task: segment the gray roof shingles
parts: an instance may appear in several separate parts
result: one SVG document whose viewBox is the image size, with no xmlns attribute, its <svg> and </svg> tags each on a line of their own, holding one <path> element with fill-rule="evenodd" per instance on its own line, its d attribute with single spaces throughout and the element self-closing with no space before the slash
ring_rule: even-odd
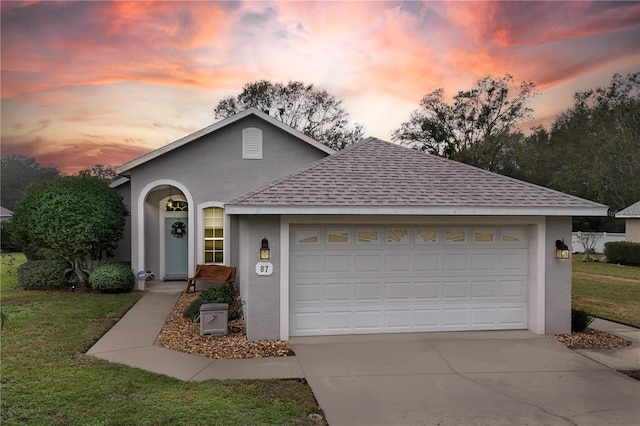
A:
<svg viewBox="0 0 640 426">
<path fill-rule="evenodd" d="M 236 205 L 269 206 L 402 206 L 541 207 L 602 207 L 600 204 L 470 166 L 373 138 L 368 138 L 325 158 L 305 169 L 282 179 L 266 187 L 243 196 L 229 203 Z"/>
<path fill-rule="evenodd" d="M 617 218 L 632 217 L 640 217 L 640 201 L 639 201 L 635 203 L 618 212 L 616 215 Z"/>
</svg>

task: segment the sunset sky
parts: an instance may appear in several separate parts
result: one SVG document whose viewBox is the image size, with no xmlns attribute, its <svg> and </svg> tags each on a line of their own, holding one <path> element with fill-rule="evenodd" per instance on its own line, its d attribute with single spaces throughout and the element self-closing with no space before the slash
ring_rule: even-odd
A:
<svg viewBox="0 0 640 426">
<path fill-rule="evenodd" d="M 42 165 L 54 165 L 67 174 L 95 164 L 119 165 L 215 122 L 213 108 L 223 96 L 238 94 L 245 83 L 262 79 L 281 82 L 300 80 L 325 90 L 343 101 L 353 121 L 364 125 L 366 135 L 390 140 L 391 132 L 407 120 L 424 94 L 441 87 L 451 96 L 483 77 L 512 74 L 517 82 L 532 80 L 541 93 L 530 105 L 534 110 L 535 122 L 525 124 L 525 131 L 535 124 L 549 124 L 557 114 L 573 105 L 573 93 L 608 84 L 613 74 L 640 71 L 640 2 L 517 2 L 353 2 L 314 2 L 120 1 L 22 2 L 1 1 L 1 154 L 18 153 L 35 157 Z"/>
</svg>

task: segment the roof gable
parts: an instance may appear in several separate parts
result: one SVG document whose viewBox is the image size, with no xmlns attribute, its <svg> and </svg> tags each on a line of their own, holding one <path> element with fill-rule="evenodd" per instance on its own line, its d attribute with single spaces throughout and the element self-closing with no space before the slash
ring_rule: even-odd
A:
<svg viewBox="0 0 640 426">
<path fill-rule="evenodd" d="M 116 174 L 122 174 L 153 159 L 165 154 L 193 141 L 218 130 L 251 115 L 253 115 L 273 125 L 316 148 L 326 153 L 331 154 L 335 152 L 334 150 L 264 113 L 253 107 L 239 113 L 224 119 L 184 137 L 135 159 L 124 164 L 116 168 Z"/>
<path fill-rule="evenodd" d="M 368 138 L 323 159 L 304 170 L 230 202 L 229 213 L 268 212 L 276 213 L 277 207 L 284 213 L 343 212 L 364 212 L 375 209 L 382 214 L 515 214 L 543 214 L 553 215 L 552 210 L 558 215 L 606 215 L 607 206 L 460 163 L 373 138 Z"/>
</svg>

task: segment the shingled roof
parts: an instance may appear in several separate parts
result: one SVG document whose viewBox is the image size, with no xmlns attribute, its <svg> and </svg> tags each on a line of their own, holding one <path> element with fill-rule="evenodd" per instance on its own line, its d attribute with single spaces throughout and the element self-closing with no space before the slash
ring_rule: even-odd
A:
<svg viewBox="0 0 640 426">
<path fill-rule="evenodd" d="M 640 218 L 640 201 L 639 201 L 635 203 L 618 212 L 615 216 L 617 218 Z"/>
<path fill-rule="evenodd" d="M 305 169 L 275 182 L 268 186 L 240 197 L 227 205 L 227 212 L 231 214 L 249 213 L 255 214 L 422 214 L 573 215 L 606 215 L 607 206 L 507 177 L 464 164 L 414 150 L 374 138 L 368 138 L 325 158 Z"/>
</svg>

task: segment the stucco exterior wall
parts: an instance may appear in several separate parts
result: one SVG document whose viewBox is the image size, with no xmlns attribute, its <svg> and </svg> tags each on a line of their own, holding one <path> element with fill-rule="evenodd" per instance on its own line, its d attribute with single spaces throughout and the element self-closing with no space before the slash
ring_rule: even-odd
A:
<svg viewBox="0 0 640 426">
<path fill-rule="evenodd" d="M 566 260 L 556 259 L 555 241 L 559 239 L 567 242 L 571 241 L 572 222 L 571 217 L 547 217 L 545 231 L 546 236 L 545 257 L 545 334 L 569 333 L 571 329 L 571 259 Z"/>
<path fill-rule="evenodd" d="M 249 191 L 259 188 L 276 179 L 292 173 L 326 156 L 328 154 L 255 116 L 249 116 L 173 150 L 130 170 L 131 188 L 130 198 L 132 221 L 131 230 L 132 240 L 130 253 L 134 270 L 147 269 L 158 273 L 160 269 L 159 211 L 157 202 L 168 195 L 165 190 L 152 190 L 144 204 L 144 212 L 138 212 L 140 193 L 149 185 L 161 180 L 177 182 L 185 187 L 193 199 L 189 209 L 194 211 L 194 219 L 198 218 L 197 208 L 200 204 L 211 202 L 225 203 Z M 242 129 L 255 126 L 263 131 L 263 160 L 242 159 Z M 197 252 L 200 230 L 196 229 L 197 220 L 189 221 L 189 245 L 196 255 L 195 262 L 201 261 L 201 254 Z M 144 217 L 144 265 L 138 265 L 139 253 L 138 241 L 139 229 L 138 217 Z M 237 248 L 234 240 L 228 239 L 230 251 L 224 263 L 233 266 L 238 261 Z M 234 237 L 234 226 L 232 222 L 229 236 Z"/>
<path fill-rule="evenodd" d="M 241 275 L 240 282 L 240 291 L 242 300 L 247 302 L 244 306 L 244 315 L 247 328 L 247 337 L 249 341 L 280 338 L 280 284 L 281 272 L 279 268 L 280 264 L 280 216 L 244 216 L 240 218 L 239 239 L 241 243 L 239 271 Z M 272 275 L 265 276 L 257 275 L 255 266 L 259 261 L 259 251 L 262 239 L 267 237 L 271 251 L 271 258 L 270 262 L 275 267 Z"/>
<path fill-rule="evenodd" d="M 640 243 L 640 218 L 629 218 L 625 220 L 625 231 L 626 241 L 631 242 L 636 242 Z"/>
</svg>

